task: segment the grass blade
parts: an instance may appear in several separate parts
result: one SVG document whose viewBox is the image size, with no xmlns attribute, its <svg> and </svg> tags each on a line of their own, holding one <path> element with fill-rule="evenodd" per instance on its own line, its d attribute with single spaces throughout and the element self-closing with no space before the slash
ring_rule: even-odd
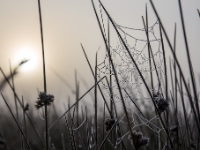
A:
<svg viewBox="0 0 200 150">
<path fill-rule="evenodd" d="M 18 122 L 13 113 L 6 100 L 2 93 L 1 92 L 2 97 L 10 112 L 18 127 L 18 128 L 20 131 L 29 149 L 31 150 L 31 148 L 24 133 L 23 132 Z"/>
</svg>

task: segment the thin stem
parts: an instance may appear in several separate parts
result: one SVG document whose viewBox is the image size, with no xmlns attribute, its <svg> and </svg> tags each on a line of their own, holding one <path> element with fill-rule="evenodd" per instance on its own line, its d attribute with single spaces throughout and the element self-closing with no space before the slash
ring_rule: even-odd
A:
<svg viewBox="0 0 200 150">
<path fill-rule="evenodd" d="M 9 59 L 10 72 L 11 76 L 12 81 L 11 79 L 13 90 L 16 91 L 15 89 L 14 78 L 14 74 L 13 73 L 15 72 L 12 71 L 11 62 Z M 15 95 L 13 92 L 15 105 L 16 113 L 16 117 L 17 121 L 19 121 L 19 117 L 18 108 L 17 100 Z M 20 131 L 18 131 L 18 133 L 21 137 Z"/>
<path fill-rule="evenodd" d="M 96 150 L 98 149 L 98 138 L 97 137 L 98 133 L 98 129 L 97 114 L 97 84 L 96 86 L 97 80 L 97 54 L 98 54 L 96 51 L 96 55 L 95 68 L 95 85 L 94 89 L 95 101 L 95 136 L 96 146 Z"/>
<path fill-rule="evenodd" d="M 10 68 L 10 72 L 12 80 L 13 91 L 14 90 L 15 92 L 15 88 L 14 79 L 13 72 L 11 66 L 11 62 L 9 61 Z M 15 106 L 16 110 L 16 114 L 17 120 L 19 120 L 18 111 L 18 107 L 16 97 L 14 93 Z"/>
<path fill-rule="evenodd" d="M 200 133 L 199 119 L 198 121 L 196 112 L 192 99 L 191 93 L 189 91 L 184 75 L 178 60 L 173 50 L 172 44 L 171 43 L 166 32 L 161 20 L 158 14 L 153 2 L 151 1 L 153 0 L 150 0 L 150 2 L 155 13 L 157 18 L 158 18 L 159 21 L 161 26 L 166 39 L 172 53 L 175 61 L 176 61 L 177 65 L 178 68 L 182 78 L 183 82 L 189 98 L 190 104 L 191 105 L 195 120 L 196 124 L 197 124 L 198 132 Z"/>
<path fill-rule="evenodd" d="M 41 7 L 40 0 L 38 0 L 38 4 L 39 14 L 40 28 L 41 37 L 42 51 L 43 65 L 43 75 L 44 81 L 43 79 L 44 83 L 44 92 L 46 93 L 47 92 L 46 85 L 46 78 L 45 63 L 45 59 L 44 48 L 44 44 L 43 31 L 42 20 Z"/>
<path fill-rule="evenodd" d="M 22 135 L 23 136 L 26 143 L 29 149 L 31 150 L 31 148 L 24 133 L 23 132 L 19 124 L 12 111 L 5 98 L 1 92 L 2 97 L 10 112 L 18 127 L 18 128 L 20 131 Z"/>
<path fill-rule="evenodd" d="M 138 72 L 147 90 L 149 95 L 150 95 L 152 101 L 155 108 L 156 112 L 157 113 L 162 124 L 166 133 L 167 133 L 167 135 L 170 140 L 171 146 L 172 144 L 172 149 L 174 149 L 173 144 L 170 138 L 169 133 L 165 125 L 160 113 L 158 113 L 158 109 L 156 104 L 151 93 L 145 80 L 144 79 L 144 78 L 135 61 L 123 39 L 120 34 L 116 27 L 116 26 L 112 19 L 105 8 L 101 2 L 102 1 L 99 1 L 106 14 L 111 22 L 118 36 L 123 44 L 123 45 L 128 53 L 133 63 L 136 68 L 136 69 Z M 124 103 L 122 94 L 121 93 L 121 89 L 118 83 L 118 79 L 113 65 L 113 69 L 116 79 L 119 90 L 120 96 L 122 99 L 122 103 Z M 101 30 L 100 22 L 99 25 L 99 26 Z M 126 110 L 124 110 L 125 112 L 126 115 Z M 133 131 L 131 130 L 130 130 L 131 132 Z M 130 129 L 130 124 L 129 127 Z M 132 132 L 131 134 L 133 135 Z M 96 15 L 97 17 L 97 14 Z M 103 34 L 102 35 L 103 37 Z M 105 39 L 104 40 L 105 42 Z M 110 56 L 109 57 L 110 59 Z M 124 107 L 124 104 L 123 105 Z"/>
<path fill-rule="evenodd" d="M 95 8 L 93 0 L 92 1 L 93 8 L 96 16 L 96 18 L 98 22 L 99 27 L 104 41 L 104 43 L 106 47 L 106 49 L 108 53 L 109 59 L 111 63 L 115 78 L 117 85 L 121 100 L 122 100 L 122 103 L 126 118 L 128 122 L 128 126 L 131 134 L 133 139 L 133 135 L 134 136 L 132 131 L 131 129 L 131 125 L 129 120 L 128 113 L 126 108 L 125 103 L 122 92 L 119 82 L 118 76 L 114 66 L 113 59 L 112 61 L 111 55 L 109 51 L 109 48 L 108 48 L 106 40 L 103 33 L 102 28 L 100 24 L 100 23 L 96 10 L 96 8 Z M 104 11 L 105 9 L 102 5 L 101 3 L 101 6 L 103 7 Z M 111 22 L 113 23 L 112 20 Z"/>
<path fill-rule="evenodd" d="M 84 53 L 84 55 L 90 68 L 92 74 L 95 80 L 95 75 L 91 65 L 88 58 L 84 48 L 82 44 L 81 45 L 82 49 Z M 110 110 L 107 102 L 104 95 L 103 94 L 103 93 L 99 85 L 98 84 L 98 88 L 105 103 L 108 111 L 111 117 L 112 115 L 112 114 L 111 110 Z"/>
<path fill-rule="evenodd" d="M 46 134 L 46 149 L 48 150 L 48 138 L 49 140 L 48 135 L 48 118 L 47 114 L 48 116 L 47 111 L 47 105 L 45 105 L 45 120 Z"/>
<path fill-rule="evenodd" d="M 190 76 L 192 80 L 193 91 L 196 104 L 196 106 L 198 118 L 200 118 L 200 113 L 198 99 L 196 87 L 196 85 L 194 73 L 193 66 L 191 60 L 189 49 L 187 38 L 185 27 L 184 18 L 182 9 L 181 0 L 177 1 L 179 2 L 179 7 L 181 19 L 181 22 L 183 31 L 185 44 L 186 50 L 188 61 L 190 72 Z"/>
<path fill-rule="evenodd" d="M 85 92 L 78 100 L 79 101 L 76 101 L 73 105 L 72 104 L 66 112 L 65 110 L 65 114 L 64 112 L 54 123 L 52 123 L 48 129 L 49 131 L 61 118 L 62 120 L 62 116 L 63 118 L 67 112 L 68 113 L 71 109 L 72 108 L 77 105 L 78 102 L 85 96 L 93 89 L 96 84 L 98 84 L 105 78 L 107 77 L 105 76 L 103 77 L 99 80 L 99 81 L 95 83 L 95 85 L 93 85 L 90 89 Z"/>
<path fill-rule="evenodd" d="M 45 59 L 44 48 L 44 44 L 43 31 L 42 20 L 41 7 L 40 0 L 38 0 L 39 17 L 40 25 L 41 41 L 42 46 L 42 50 L 43 66 L 43 74 L 44 88 L 44 92 L 47 93 L 46 81 L 46 77 L 45 64 Z M 46 130 L 46 149 L 48 150 L 48 122 L 47 118 L 48 120 L 47 113 L 47 107 L 45 104 L 45 114 Z"/>
<path fill-rule="evenodd" d="M 9 81 L 9 80 L 6 76 L 3 70 L 2 69 L 1 67 L 0 70 L 4 77 L 6 81 L 15 95 L 15 96 L 21 107 L 23 110 L 23 106 L 22 103 L 19 98 L 12 86 L 10 82 Z M 44 146 L 45 146 L 45 145 L 42 139 L 36 129 L 32 121 L 26 111 L 25 113 L 32 127 L 36 134 L 39 138 Z"/>
</svg>

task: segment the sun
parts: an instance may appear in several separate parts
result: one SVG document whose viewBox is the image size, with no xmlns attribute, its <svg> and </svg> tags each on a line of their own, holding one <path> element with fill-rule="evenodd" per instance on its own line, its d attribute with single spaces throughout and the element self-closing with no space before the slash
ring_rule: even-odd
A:
<svg viewBox="0 0 200 150">
<path fill-rule="evenodd" d="M 25 60 L 29 60 L 27 62 L 20 66 L 20 71 L 27 72 L 31 72 L 35 70 L 38 62 L 38 56 L 35 50 L 31 48 L 26 47 L 22 47 L 24 48 L 20 48 L 17 52 L 16 50 L 16 53 L 14 57 L 14 64 L 19 65 L 20 63 L 21 62 Z"/>
</svg>

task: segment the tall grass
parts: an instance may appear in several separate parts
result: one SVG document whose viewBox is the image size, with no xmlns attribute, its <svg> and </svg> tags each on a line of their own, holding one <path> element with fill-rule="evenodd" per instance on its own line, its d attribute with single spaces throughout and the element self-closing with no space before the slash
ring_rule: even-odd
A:
<svg viewBox="0 0 200 150">
<path fill-rule="evenodd" d="M 27 61 L 22 61 L 19 66 L 14 69 L 10 66 L 10 75 L 6 75 L 1 67 L 0 70 L 4 77 L 0 85 L 1 90 L 7 82 L 14 95 L 15 109 L 15 114 L 8 103 L 8 98 L 1 94 L 2 98 L 6 105 L 11 115 L 1 115 L 2 120 L 6 118 L 0 125 L 0 149 L 44 149 L 48 150 L 55 149 L 60 149 L 64 150 L 69 149 L 76 150 L 80 149 L 89 150 L 103 150 L 120 149 L 127 150 L 132 149 L 136 150 L 143 149 L 171 149 L 175 150 L 186 149 L 190 150 L 194 149 L 199 150 L 200 136 L 200 115 L 198 93 L 199 91 L 191 59 L 188 43 L 181 1 L 178 1 L 183 35 L 190 75 L 188 83 L 181 65 L 177 57 L 176 38 L 177 27 L 175 23 L 173 46 L 170 40 L 160 17 L 152 0 L 149 1 L 158 20 L 159 32 L 163 61 L 164 76 L 159 72 L 159 68 L 155 59 L 149 34 L 150 30 L 147 5 L 145 15 L 142 19 L 143 25 L 142 29 L 145 33 L 147 46 L 148 64 L 149 73 L 148 74 L 149 80 L 145 77 L 126 40 L 121 34 L 121 30 L 101 1 L 98 1 L 102 12 L 106 15 L 108 21 L 106 34 L 105 26 L 98 14 L 98 11 L 93 0 L 91 2 L 101 35 L 103 40 L 106 53 L 108 60 L 108 74 L 101 74 L 99 66 L 98 51 L 96 52 L 95 65 L 91 64 L 83 45 L 81 44 L 82 50 L 87 63 L 93 77 L 93 84 L 90 88 L 86 89 L 84 94 L 80 95 L 80 82 L 75 71 L 75 89 L 68 83 L 64 77 L 52 69 L 56 76 L 73 91 L 75 91 L 75 101 L 72 102 L 69 96 L 68 103 L 63 104 L 66 112 L 62 113 L 56 109 L 57 104 L 53 95 L 47 93 L 47 89 L 45 65 L 45 53 L 40 0 L 38 0 L 39 19 L 40 27 L 43 64 L 43 72 L 44 92 L 39 92 L 38 99 L 35 106 L 29 106 L 44 109 L 44 114 L 45 128 L 42 127 L 41 122 L 43 116 L 36 117 L 28 108 L 22 96 L 21 100 L 15 90 L 14 78 L 18 68 Z M 123 74 L 119 73 L 121 71 L 116 66 L 111 44 L 111 30 L 112 28 L 119 40 L 123 51 L 125 53 L 130 65 L 134 66 L 135 71 L 139 82 L 145 87 L 141 89 L 141 95 L 146 92 L 147 98 L 137 99 L 131 88 L 127 88 L 132 85 L 130 79 L 123 78 Z M 87 103 L 83 106 L 80 102 L 93 90 L 93 95 L 89 103 L 93 104 L 92 108 L 88 108 Z M 169 46 L 172 57 L 167 65 L 166 44 Z M 122 78 L 127 84 L 126 88 L 123 86 Z M 22 137 L 16 142 L 12 137 L 17 138 Z M 40 137 L 44 134 L 44 139 Z M 23 118 L 21 122 L 20 118 Z"/>
</svg>

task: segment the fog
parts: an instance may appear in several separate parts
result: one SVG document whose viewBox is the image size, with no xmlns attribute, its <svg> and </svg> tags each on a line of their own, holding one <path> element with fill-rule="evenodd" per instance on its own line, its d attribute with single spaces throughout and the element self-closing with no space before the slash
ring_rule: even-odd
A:
<svg viewBox="0 0 200 150">
<path fill-rule="evenodd" d="M 91 2 L 87 0 L 41 0 L 42 17 L 44 38 L 45 59 L 46 63 L 47 83 L 47 93 L 53 94 L 61 103 L 69 97 L 72 93 L 69 86 L 75 87 L 75 69 L 77 72 L 77 77 L 80 83 L 81 90 L 80 93 L 82 94 L 94 84 L 94 80 L 82 50 L 81 43 L 84 47 L 93 68 L 95 67 L 95 56 L 98 49 L 98 60 L 99 64 L 103 60 L 106 53 L 103 40 Z M 43 91 L 42 51 L 41 44 L 39 20 L 38 8 L 37 1 L 13 0 L 8 0 L 4 1 L 0 1 L 0 66 L 7 75 L 9 74 L 9 59 L 13 68 L 20 62 L 16 62 L 16 55 L 23 49 L 32 49 L 37 57 L 36 65 L 33 69 L 28 71 L 21 69 L 18 70 L 18 74 L 14 77 L 16 90 L 19 96 L 24 96 L 26 101 L 34 102 L 37 98 L 37 90 Z M 154 24 L 157 20 L 150 4 L 148 0 L 125 0 L 121 1 L 111 0 L 102 0 L 102 2 L 114 21 L 119 25 L 139 29 L 143 28 L 142 16 L 145 16 L 145 3 L 148 7 L 149 26 Z M 154 0 L 154 3 L 172 43 L 173 43 L 174 30 L 175 22 L 177 25 L 177 44 L 176 49 L 178 58 L 183 66 L 183 70 L 189 78 L 188 65 L 185 52 L 185 48 L 178 5 L 178 1 L 170 0 L 161 1 L 159 0 Z M 194 1 L 182 0 L 184 16 L 191 56 L 195 71 L 195 75 L 200 71 L 199 66 L 200 44 L 199 40 L 200 34 L 200 19 L 197 11 L 200 5 L 200 1 Z M 114 48 L 118 39 L 110 23 L 111 33 L 111 40 Z M 11 91 L 8 84 L 0 91 L 12 99 Z M 102 18 L 107 31 L 107 18 L 104 12 Z M 100 18 L 102 9 L 100 9 L 97 1 L 94 2 L 97 9 Z M 58 77 L 59 73 L 68 83 L 67 87 Z M 137 33 L 133 36 L 145 39 L 145 35 Z M 171 56 L 168 45 L 164 44 L 168 50 L 167 57 Z M 2 74 L 0 74 L 0 80 L 4 79 Z M 28 61 L 25 65 L 29 66 Z"/>
</svg>

